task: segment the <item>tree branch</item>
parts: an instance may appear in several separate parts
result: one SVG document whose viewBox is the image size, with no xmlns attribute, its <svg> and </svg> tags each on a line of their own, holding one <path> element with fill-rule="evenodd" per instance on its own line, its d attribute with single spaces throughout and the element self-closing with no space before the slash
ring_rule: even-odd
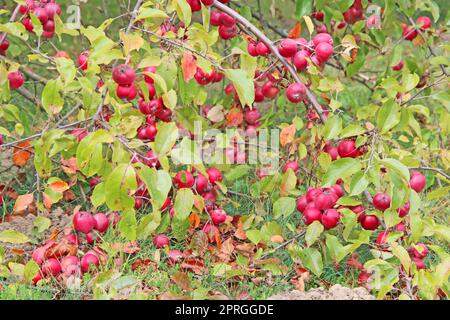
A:
<svg viewBox="0 0 450 320">
<path fill-rule="evenodd" d="M 289 72 L 296 82 L 300 83 L 302 82 L 298 76 L 292 65 L 279 53 L 277 48 L 269 38 L 264 34 L 255 26 L 245 18 L 238 13 L 234 10 L 223 4 L 217 1 L 213 2 L 213 6 L 220 10 L 230 15 L 237 21 L 248 29 L 256 36 L 267 46 L 271 49 L 272 52 L 283 65 L 286 69 Z M 323 112 L 322 108 L 314 94 L 309 90 L 306 86 L 306 95 L 308 99 L 311 103 L 313 107 L 323 123 L 326 123 L 326 118 Z"/>
</svg>

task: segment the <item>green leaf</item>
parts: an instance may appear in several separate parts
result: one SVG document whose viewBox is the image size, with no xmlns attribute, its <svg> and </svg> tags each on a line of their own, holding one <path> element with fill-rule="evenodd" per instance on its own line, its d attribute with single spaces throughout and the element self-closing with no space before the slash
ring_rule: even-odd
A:
<svg viewBox="0 0 450 320">
<path fill-rule="evenodd" d="M 290 215 L 294 212 L 296 205 L 296 201 L 294 198 L 288 197 L 282 197 L 273 203 L 273 215 L 274 219 L 276 219 L 282 215 L 286 217 Z"/>
<path fill-rule="evenodd" d="M 132 209 L 134 206 L 135 201 L 131 194 L 133 194 L 137 188 L 136 175 L 134 168 L 128 164 L 121 164 L 114 169 L 110 174 L 105 182 L 105 197 L 107 206 L 112 210 L 118 211 L 122 211 Z"/>
<path fill-rule="evenodd" d="M 351 158 L 341 158 L 332 162 L 323 178 L 323 187 L 329 187 L 336 182 L 339 178 L 343 179 L 352 175 L 356 173 L 362 169 L 360 163 L 357 159 Z"/>
<path fill-rule="evenodd" d="M 316 242 L 320 237 L 320 236 L 324 230 L 324 228 L 321 222 L 319 221 L 315 221 L 307 227 L 305 235 L 305 239 L 307 246 L 310 246 Z"/>
<path fill-rule="evenodd" d="M 60 57 L 62 58 L 55 58 L 56 67 L 63 80 L 66 85 L 68 84 L 75 79 L 76 73 L 76 69 L 73 60 L 64 58 Z"/>
<path fill-rule="evenodd" d="M 369 181 L 366 179 L 364 171 L 360 171 L 355 174 L 352 178 L 350 184 L 351 195 L 358 195 L 368 188 Z"/>
<path fill-rule="evenodd" d="M 255 97 L 255 90 L 253 81 L 244 70 L 240 69 L 225 69 L 225 75 L 233 84 L 236 90 L 239 97 L 240 101 L 243 106 L 247 105 L 250 106 L 253 104 Z"/>
<path fill-rule="evenodd" d="M 131 241 L 135 241 L 137 237 L 137 224 L 135 210 L 133 209 L 128 209 L 130 210 L 126 210 L 122 213 L 121 218 L 119 222 L 119 230 L 121 234 L 121 236 L 127 240 Z"/>
<path fill-rule="evenodd" d="M 45 217 L 41 216 L 37 216 L 34 220 L 34 227 L 36 227 L 38 233 L 41 233 L 46 230 L 51 226 L 51 220 Z"/>
<path fill-rule="evenodd" d="M 192 190 L 187 188 L 183 188 L 178 190 L 175 201 L 174 208 L 175 211 L 174 216 L 172 223 L 172 229 L 177 240 L 183 240 L 186 236 L 187 230 L 189 227 L 189 220 L 188 218 L 192 210 L 194 203 L 194 196 Z"/>
<path fill-rule="evenodd" d="M 331 116 L 326 122 L 324 127 L 323 132 L 324 139 L 329 140 L 336 139 L 342 130 L 342 120 L 340 117 L 336 116 Z"/>
<path fill-rule="evenodd" d="M 42 104 L 47 113 L 50 115 L 58 114 L 62 109 L 64 102 L 59 93 L 60 87 L 59 83 L 55 80 L 52 79 L 47 82 L 42 92 Z"/>
<path fill-rule="evenodd" d="M 257 245 L 262 239 L 261 231 L 256 229 L 250 229 L 252 230 L 247 230 L 246 233 L 247 238 L 254 244 Z"/>
<path fill-rule="evenodd" d="M 166 13 L 160 10 L 152 8 L 145 7 L 141 7 L 139 11 L 139 13 L 135 19 L 134 22 L 145 19 L 150 23 L 157 25 L 158 25 L 162 22 L 168 17 Z"/>
<path fill-rule="evenodd" d="M 343 128 L 340 134 L 340 138 L 344 138 L 361 135 L 362 134 L 366 131 L 364 128 L 359 125 L 355 124 L 350 124 Z"/>
<path fill-rule="evenodd" d="M 175 123 L 171 122 L 167 123 L 163 122 L 158 124 L 157 128 L 158 132 L 155 138 L 154 147 L 154 151 L 159 155 L 157 156 L 162 156 L 168 154 L 171 150 L 178 138 L 178 129 Z"/>
<path fill-rule="evenodd" d="M 142 218 L 141 219 L 137 228 L 137 237 L 138 239 L 143 240 L 147 238 L 154 233 L 159 226 L 161 222 L 161 214 L 159 210 L 158 210 L 150 214 L 146 215 Z"/>
<path fill-rule="evenodd" d="M 26 264 L 24 268 L 24 274 L 26 282 L 31 283 L 32 279 L 36 277 L 38 274 L 40 269 L 38 264 L 33 260 L 29 260 Z"/>
<path fill-rule="evenodd" d="M 3 242 L 11 243 L 16 244 L 20 244 L 25 243 L 30 241 L 30 239 L 24 234 L 20 232 L 13 230 L 5 230 L 1 232 L 0 233 L 0 241 Z"/>
<path fill-rule="evenodd" d="M 300 253 L 300 258 L 304 266 L 311 271 L 317 276 L 319 277 L 322 273 L 323 269 L 323 264 L 322 257 L 320 253 L 317 249 L 313 248 L 306 248 L 298 253 Z"/>
<path fill-rule="evenodd" d="M 189 5 L 186 0 L 175 0 L 175 7 L 177 14 L 179 18 L 186 26 L 187 27 L 190 25 L 192 16 L 192 11 Z"/>
<path fill-rule="evenodd" d="M 386 158 L 382 160 L 379 163 L 387 168 L 396 172 L 402 176 L 405 181 L 409 182 L 410 179 L 409 168 L 399 161 L 395 159 L 390 158 Z"/>
<path fill-rule="evenodd" d="M 399 110 L 398 104 L 393 101 L 395 100 L 391 99 L 384 103 L 383 105 L 379 110 L 377 116 L 377 124 L 379 128 L 380 128 L 382 133 L 386 133 L 387 132 L 391 129 L 398 123 L 400 119 L 398 110 Z"/>
</svg>

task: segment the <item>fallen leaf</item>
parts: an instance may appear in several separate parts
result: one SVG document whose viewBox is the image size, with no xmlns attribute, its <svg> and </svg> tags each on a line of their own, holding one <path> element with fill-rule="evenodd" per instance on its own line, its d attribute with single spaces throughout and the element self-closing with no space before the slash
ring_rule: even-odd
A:
<svg viewBox="0 0 450 320">
<path fill-rule="evenodd" d="M 187 273 L 179 271 L 177 272 L 171 276 L 171 280 L 178 286 L 183 290 L 187 291 L 190 290 L 190 281 Z"/>
<path fill-rule="evenodd" d="M 57 180 L 49 184 L 49 188 L 56 192 L 63 192 L 69 189 L 67 182 L 61 180 Z"/>
<path fill-rule="evenodd" d="M 29 206 L 33 203 L 34 200 L 33 193 L 29 193 L 31 194 L 20 195 L 16 200 L 15 205 L 13 211 L 18 213 L 27 210 Z"/>
<path fill-rule="evenodd" d="M 236 108 L 231 108 L 226 117 L 226 123 L 227 127 L 236 127 L 242 124 L 243 122 L 244 117 L 242 112 L 240 109 Z"/>
</svg>

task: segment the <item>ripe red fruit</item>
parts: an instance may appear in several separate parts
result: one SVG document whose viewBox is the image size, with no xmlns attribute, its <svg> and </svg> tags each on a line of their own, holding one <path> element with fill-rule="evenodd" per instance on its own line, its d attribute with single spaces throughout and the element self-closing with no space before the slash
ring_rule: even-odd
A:
<svg viewBox="0 0 450 320">
<path fill-rule="evenodd" d="M 309 207 L 304 210 L 303 214 L 306 226 L 311 224 L 315 221 L 321 221 L 322 214 L 320 210 L 314 207 Z"/>
<path fill-rule="evenodd" d="M 24 83 L 24 78 L 23 74 L 19 71 L 16 71 L 8 73 L 8 77 L 10 89 L 15 90 L 20 88 Z"/>
<path fill-rule="evenodd" d="M 220 17 L 220 21 L 221 25 L 225 26 L 226 27 L 233 27 L 236 23 L 233 17 L 229 15 L 226 13 L 222 12 L 221 16 Z"/>
<path fill-rule="evenodd" d="M 357 149 L 355 146 L 355 140 L 342 140 L 338 145 L 338 146 L 337 150 L 340 157 L 343 158 L 348 157 L 352 158 L 356 158 L 359 154 Z"/>
<path fill-rule="evenodd" d="M 171 201 L 170 197 L 167 197 L 165 201 L 161 207 L 160 210 L 163 211 L 171 205 Z"/>
<path fill-rule="evenodd" d="M 114 226 L 117 224 L 120 219 L 120 215 L 116 212 L 113 212 L 108 215 L 108 219 L 111 225 Z"/>
<path fill-rule="evenodd" d="M 3 41 L 0 44 L 0 51 L 6 51 L 9 47 L 10 44 L 9 43 L 8 39 L 5 37 Z"/>
<path fill-rule="evenodd" d="M 397 71 L 403 70 L 402 69 L 404 65 L 404 63 L 402 59 L 399 63 L 393 66 L 392 65 L 392 70 Z"/>
<path fill-rule="evenodd" d="M 315 36 L 314 36 L 312 40 L 312 45 L 313 43 L 314 47 L 318 46 L 321 43 L 329 43 L 332 47 L 334 43 L 333 40 L 332 36 L 328 33 L 320 33 Z"/>
<path fill-rule="evenodd" d="M 425 244 L 421 243 L 417 243 L 417 244 L 409 249 L 410 253 L 415 257 L 418 259 L 424 259 L 428 254 L 428 248 Z"/>
<path fill-rule="evenodd" d="M 59 262 L 59 261 L 54 258 L 51 258 L 47 260 L 42 264 L 42 273 L 45 275 L 51 275 L 55 276 L 62 271 L 61 270 L 61 266 Z"/>
<path fill-rule="evenodd" d="M 264 43 L 265 42 L 259 41 L 256 46 L 256 51 L 258 55 L 263 56 L 264 56 L 270 53 L 271 52 L 270 48 Z"/>
<path fill-rule="evenodd" d="M 78 62 L 79 66 L 82 70 L 86 70 L 88 67 L 88 57 L 89 51 L 85 51 L 81 53 L 78 58 Z"/>
<path fill-rule="evenodd" d="M 295 173 L 298 171 L 299 167 L 298 163 L 295 161 L 290 161 L 286 163 L 282 170 L 284 174 L 289 169 L 293 170 L 294 174 Z"/>
<path fill-rule="evenodd" d="M 154 82 L 153 78 L 145 73 L 150 73 L 154 74 L 156 71 L 157 67 L 155 66 L 148 66 L 143 69 L 144 75 L 144 79 L 146 83 L 148 83 L 153 84 Z"/>
<path fill-rule="evenodd" d="M 306 196 L 301 196 L 297 198 L 296 203 L 296 207 L 299 212 L 303 213 L 306 208 L 308 204 L 308 202 L 306 198 Z"/>
<path fill-rule="evenodd" d="M 160 234 L 158 235 L 157 235 L 153 238 L 153 242 L 156 247 L 156 248 L 161 249 L 159 248 L 163 248 L 170 245 L 170 240 L 166 235 Z"/>
<path fill-rule="evenodd" d="M 411 26 L 405 26 L 403 30 L 403 31 L 402 35 L 405 40 L 407 40 L 411 41 L 416 38 L 418 34 L 417 30 L 416 30 Z"/>
<path fill-rule="evenodd" d="M 264 83 L 262 87 L 262 92 L 265 97 L 271 99 L 277 96 L 278 92 L 278 88 L 276 87 L 274 82 L 270 81 L 268 81 Z"/>
<path fill-rule="evenodd" d="M 339 155 L 338 150 L 336 147 L 329 145 L 324 147 L 324 151 L 330 155 L 332 161 L 336 160 L 337 159 Z"/>
<path fill-rule="evenodd" d="M 315 206 L 317 209 L 324 210 L 332 208 L 335 205 L 336 201 L 330 192 L 324 192 L 317 195 L 314 201 Z"/>
<path fill-rule="evenodd" d="M 320 42 L 315 48 L 316 55 L 317 59 L 321 62 L 325 62 L 330 58 L 333 53 L 333 46 L 328 43 L 324 42 Z"/>
<path fill-rule="evenodd" d="M 61 268 L 64 275 L 69 276 L 77 273 L 77 272 L 79 268 L 79 259 L 75 256 L 65 256 L 61 261 Z"/>
<path fill-rule="evenodd" d="M 426 266 L 423 260 L 415 257 L 411 257 L 413 258 L 411 259 L 414 264 L 415 264 L 417 269 L 419 270 L 424 269 L 426 269 Z"/>
<path fill-rule="evenodd" d="M 406 230 L 406 226 L 405 224 L 401 222 L 402 223 L 397 223 L 399 224 L 395 225 L 395 229 L 396 231 L 404 233 Z"/>
<path fill-rule="evenodd" d="M 389 233 L 389 231 L 387 230 L 383 231 L 381 231 L 377 236 L 376 240 L 376 244 L 381 247 L 382 246 L 386 244 L 387 237 Z"/>
<path fill-rule="evenodd" d="M 219 28 L 219 36 L 224 40 L 228 40 L 236 36 L 237 34 L 237 29 L 236 25 L 233 25 L 229 27 L 222 25 Z"/>
<path fill-rule="evenodd" d="M 90 179 L 89 183 L 91 188 L 93 188 L 98 184 L 101 182 L 101 178 L 99 177 L 94 177 Z"/>
<path fill-rule="evenodd" d="M 45 37 L 44 34 L 42 35 L 46 38 L 52 38 L 53 34 L 54 35 L 55 28 L 55 24 L 54 21 L 50 20 L 48 20 L 43 26 L 44 33 L 47 32 L 47 34 Z M 51 34 L 52 36 L 50 36 Z"/>
<path fill-rule="evenodd" d="M 419 25 L 421 31 L 425 31 L 427 29 L 431 27 L 431 19 L 426 16 L 422 16 L 417 19 L 417 25 Z"/>
<path fill-rule="evenodd" d="M 35 9 L 34 12 L 33 12 L 36 17 L 40 20 L 41 24 L 45 24 L 49 19 L 49 17 L 47 11 L 46 12 L 45 8 L 39 7 Z"/>
<path fill-rule="evenodd" d="M 76 230 L 86 234 L 90 232 L 94 228 L 96 224 L 96 221 L 90 212 L 79 211 L 74 215 L 73 219 L 73 223 L 74 227 Z"/>
<path fill-rule="evenodd" d="M 320 194 L 322 193 L 322 190 L 319 188 L 309 188 L 306 194 L 306 198 L 308 202 L 314 202 L 315 198 Z"/>
<path fill-rule="evenodd" d="M 278 50 L 281 56 L 289 58 L 290 57 L 293 57 L 297 51 L 297 44 L 295 40 L 288 38 L 289 39 L 284 39 L 279 42 L 278 46 Z"/>
<path fill-rule="evenodd" d="M 212 185 L 215 185 L 217 181 L 218 182 L 221 182 L 223 179 L 222 173 L 216 168 L 208 168 L 206 171 L 208 175 L 209 180 Z"/>
<path fill-rule="evenodd" d="M 366 230 L 373 230 L 377 229 L 380 224 L 380 222 L 377 216 L 373 215 L 365 215 L 363 219 L 362 218 L 361 226 Z"/>
<path fill-rule="evenodd" d="M 83 273 L 85 273 L 91 270 L 92 270 L 96 269 L 99 265 L 99 260 L 96 254 L 90 253 L 86 253 L 83 257 L 81 261 L 81 269 Z"/>
<path fill-rule="evenodd" d="M 55 15 L 60 15 L 61 13 L 61 8 L 58 4 L 50 2 L 46 4 L 44 8 L 45 8 L 47 15 L 49 19 L 53 19 Z"/>
<path fill-rule="evenodd" d="M 205 6 L 209 6 L 213 4 L 215 0 L 201 0 L 201 1 Z"/>
<path fill-rule="evenodd" d="M 397 209 L 397 211 L 399 215 L 399 217 L 403 218 L 404 217 L 409 214 L 410 208 L 410 203 L 408 202 L 406 203 L 401 207 Z"/>
<path fill-rule="evenodd" d="M 426 180 L 425 176 L 421 173 L 417 171 L 413 171 L 411 174 L 411 178 L 409 183 L 410 187 L 418 193 L 422 191 L 425 188 L 426 184 Z"/>
<path fill-rule="evenodd" d="M 192 12 L 196 12 L 201 10 L 201 5 L 200 0 L 186 0 L 190 7 L 192 11 Z"/>
<path fill-rule="evenodd" d="M 369 280 L 371 276 L 371 274 L 365 271 L 361 271 L 358 277 L 358 283 L 361 285 L 366 284 Z"/>
<path fill-rule="evenodd" d="M 337 210 L 333 209 L 328 209 L 322 214 L 321 221 L 326 230 L 336 227 L 340 220 L 340 214 Z"/>
<path fill-rule="evenodd" d="M 302 83 L 293 83 L 291 84 L 290 84 L 286 91 L 286 95 L 289 101 L 293 103 L 297 103 L 303 100 L 305 96 L 306 92 L 306 88 L 304 84 Z"/>
<path fill-rule="evenodd" d="M 245 112 L 245 120 L 247 123 L 252 125 L 257 124 L 261 117 L 261 115 L 258 109 L 254 107 L 251 109 L 247 109 Z"/>
<path fill-rule="evenodd" d="M 306 69 L 308 64 L 306 57 L 303 51 L 299 51 L 294 55 L 293 59 L 293 63 L 297 71 L 302 71 Z"/>
<path fill-rule="evenodd" d="M 109 221 L 107 215 L 103 213 L 98 213 L 94 215 L 93 216 L 93 217 L 96 222 L 95 228 L 98 232 L 103 233 L 107 231 L 109 225 Z"/>
<path fill-rule="evenodd" d="M 44 262 L 45 258 L 46 247 L 39 247 L 35 249 L 32 254 L 32 259 L 39 265 L 40 265 Z"/>
<path fill-rule="evenodd" d="M 255 103 L 262 102 L 263 102 L 265 98 L 263 93 L 262 90 L 261 86 L 260 86 L 255 83 L 254 88 L 255 86 Z"/>
<path fill-rule="evenodd" d="M 215 11 L 211 12 L 210 20 L 210 24 L 213 26 L 219 26 L 221 25 L 221 21 L 220 16 L 221 18 L 222 13 L 218 11 Z"/>
<path fill-rule="evenodd" d="M 211 80 L 211 79 L 210 75 L 204 72 L 201 68 L 197 67 L 197 70 L 194 76 L 194 77 L 198 84 L 203 85 L 203 86 L 209 84 Z"/>
<path fill-rule="evenodd" d="M 390 207 L 391 199 L 389 195 L 379 192 L 381 193 L 377 193 L 373 198 L 373 204 L 375 208 L 381 211 L 384 211 Z"/>
<path fill-rule="evenodd" d="M 132 68 L 125 64 L 122 64 L 113 69 L 112 76 L 112 77 L 115 82 L 119 85 L 122 86 L 126 86 L 132 84 L 136 77 L 136 73 L 135 72 Z"/>
<path fill-rule="evenodd" d="M 323 21 L 324 17 L 324 13 L 322 11 L 318 11 L 316 12 L 315 12 L 312 14 L 313 18 L 319 21 Z"/>
<path fill-rule="evenodd" d="M 342 185 L 336 184 L 331 187 L 331 188 L 337 196 L 339 198 L 343 196 L 344 195 L 344 191 L 342 187 L 340 186 Z"/>
<path fill-rule="evenodd" d="M 253 42 L 249 42 L 247 46 L 248 53 L 252 56 L 254 57 L 258 56 L 258 54 L 256 48 L 256 44 Z"/>
<path fill-rule="evenodd" d="M 177 187 L 177 189 L 186 188 L 191 188 L 194 184 L 195 181 L 193 176 L 192 173 L 186 170 L 184 171 L 178 171 L 174 178 L 174 182 Z"/>
<path fill-rule="evenodd" d="M 196 190 L 198 194 L 203 194 L 206 190 L 208 186 L 208 180 L 204 175 L 200 174 L 199 174 L 196 179 Z"/>
<path fill-rule="evenodd" d="M 221 224 L 226 221 L 227 216 L 226 212 L 222 209 L 214 209 L 210 214 L 211 219 L 214 224 Z"/>
<path fill-rule="evenodd" d="M 67 52 L 63 51 L 59 51 L 53 56 L 56 58 L 63 58 L 70 59 L 70 56 Z"/>
<path fill-rule="evenodd" d="M 22 20 L 22 23 L 27 31 L 29 32 L 33 32 L 34 28 L 34 27 L 30 18 L 26 18 Z"/>
</svg>

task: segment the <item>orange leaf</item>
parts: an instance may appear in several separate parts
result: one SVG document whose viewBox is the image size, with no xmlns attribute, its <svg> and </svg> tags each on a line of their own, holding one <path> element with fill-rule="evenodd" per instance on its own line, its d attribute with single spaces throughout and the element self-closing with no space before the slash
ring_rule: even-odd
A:
<svg viewBox="0 0 450 320">
<path fill-rule="evenodd" d="M 34 202 L 33 193 L 30 193 L 32 194 L 21 195 L 18 197 L 15 203 L 14 210 L 14 212 L 19 212 L 24 211 Z"/>
<path fill-rule="evenodd" d="M 75 174 L 79 169 L 76 163 L 76 159 L 77 158 L 73 157 L 67 160 L 61 159 L 62 168 L 65 173 L 68 174 Z"/>
<path fill-rule="evenodd" d="M 189 220 L 191 228 L 196 229 L 200 224 L 200 218 L 197 213 L 193 213 L 189 216 Z"/>
<path fill-rule="evenodd" d="M 60 193 L 65 191 L 69 189 L 69 188 L 68 184 L 64 181 L 58 180 L 59 181 L 55 181 L 49 184 L 50 189 L 51 189 L 56 192 L 58 192 Z"/>
<path fill-rule="evenodd" d="M 243 123 L 243 113 L 238 108 L 234 108 L 230 110 L 227 115 L 226 118 L 227 127 L 236 127 Z"/>
<path fill-rule="evenodd" d="M 300 23 L 296 23 L 296 25 L 289 31 L 288 36 L 290 38 L 294 38 L 294 39 L 299 37 L 301 33 L 302 28 Z"/>
<path fill-rule="evenodd" d="M 54 202 L 53 201 L 50 196 L 48 196 L 44 191 L 43 196 L 43 202 L 45 207 L 49 210 L 50 210 Z"/>
<path fill-rule="evenodd" d="M 185 81 L 188 81 L 194 78 L 195 72 L 196 74 L 197 68 L 196 57 L 194 56 L 189 52 L 185 51 L 181 60 L 183 73 L 183 77 Z"/>
<path fill-rule="evenodd" d="M 278 235 L 275 235 L 271 237 L 271 241 L 275 243 L 282 243 L 284 240 L 282 236 Z"/>
<path fill-rule="evenodd" d="M 293 124 L 290 125 L 282 129 L 280 137 L 280 142 L 282 146 L 284 146 L 292 142 L 294 139 L 296 131 L 295 125 Z"/>
<path fill-rule="evenodd" d="M 21 167 L 25 166 L 25 165 L 30 157 L 31 157 L 31 153 L 32 149 L 31 144 L 29 140 L 27 140 L 17 144 L 17 147 L 14 147 L 13 156 L 13 163 L 18 166 Z"/>
</svg>

